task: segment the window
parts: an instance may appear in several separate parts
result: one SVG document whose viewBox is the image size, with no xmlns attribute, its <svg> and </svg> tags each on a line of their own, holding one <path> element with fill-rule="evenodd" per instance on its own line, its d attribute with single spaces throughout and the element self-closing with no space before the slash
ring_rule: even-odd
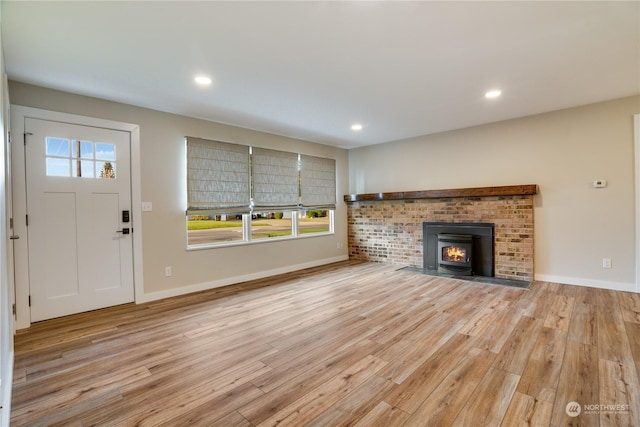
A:
<svg viewBox="0 0 640 427">
<path fill-rule="evenodd" d="M 301 211 L 302 215 L 299 221 L 299 233 L 302 234 L 325 233 L 331 231 L 330 215 L 332 211 L 324 209 L 326 210 L 313 210 Z"/>
<path fill-rule="evenodd" d="M 282 237 L 289 237 L 293 236 L 292 219 L 295 211 L 265 211 L 252 214 L 251 225 L 251 241 L 267 239 Z"/>
<path fill-rule="evenodd" d="M 68 177 L 89 178 L 116 179 L 116 169 L 115 144 L 87 141 L 71 140 L 63 138 L 53 137 L 47 137 L 45 142 L 46 146 L 46 175 L 53 177 Z"/>
<path fill-rule="evenodd" d="M 244 240 L 243 231 L 243 213 L 235 214 L 187 215 L 188 245 L 197 245 L 220 244 Z"/>
<path fill-rule="evenodd" d="M 293 238 L 333 232 L 333 211 L 335 207 L 335 160 L 281 151 L 186 137 L 187 163 L 187 243 L 189 247 L 205 247 L 235 243 L 246 243 L 281 238 Z"/>
</svg>

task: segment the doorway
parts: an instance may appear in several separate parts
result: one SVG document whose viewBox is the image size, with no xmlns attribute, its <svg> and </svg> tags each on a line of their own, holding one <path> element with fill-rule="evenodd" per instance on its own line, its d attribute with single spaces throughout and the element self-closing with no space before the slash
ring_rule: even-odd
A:
<svg viewBox="0 0 640 427">
<path fill-rule="evenodd" d="M 143 294 L 142 265 L 135 260 L 142 260 L 139 155 L 139 129 L 137 125 L 12 105 L 11 123 L 16 133 L 26 144 L 16 144 L 13 155 L 14 175 L 14 220 L 17 232 L 27 237 L 16 241 L 16 329 L 27 328 L 32 322 L 134 301 Z"/>
<path fill-rule="evenodd" d="M 31 320 L 39 321 L 134 301 L 132 239 L 130 222 L 131 202 L 130 169 L 130 136 L 128 132 L 58 122 L 32 118 L 25 118 L 25 161 L 28 221 L 27 226 Z"/>
</svg>

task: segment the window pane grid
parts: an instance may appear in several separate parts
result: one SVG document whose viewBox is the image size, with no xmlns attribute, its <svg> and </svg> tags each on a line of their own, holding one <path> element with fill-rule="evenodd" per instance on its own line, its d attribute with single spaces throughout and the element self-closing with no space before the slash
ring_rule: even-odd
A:
<svg viewBox="0 0 640 427">
<path fill-rule="evenodd" d="M 73 140 L 55 137 L 47 137 L 45 140 L 45 153 L 46 175 L 56 177 L 91 178 L 116 179 L 116 148 L 114 144 L 106 143 L 95 143 L 91 141 Z M 96 161 L 96 154 L 99 150 L 94 147 L 99 147 L 100 153 L 100 157 L 105 161 Z"/>
</svg>

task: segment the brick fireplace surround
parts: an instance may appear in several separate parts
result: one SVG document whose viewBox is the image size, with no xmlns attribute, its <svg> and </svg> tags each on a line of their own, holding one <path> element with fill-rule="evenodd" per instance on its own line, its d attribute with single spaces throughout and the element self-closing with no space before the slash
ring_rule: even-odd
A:
<svg viewBox="0 0 640 427">
<path fill-rule="evenodd" d="M 494 248 L 495 278 L 532 282 L 534 270 L 534 226 L 533 199 L 537 191 L 537 184 L 512 186 L 388 193 L 356 194 L 343 196 L 348 208 L 348 242 L 350 258 L 423 268 L 423 245 L 422 222 L 479 222 L 495 224 Z"/>
</svg>

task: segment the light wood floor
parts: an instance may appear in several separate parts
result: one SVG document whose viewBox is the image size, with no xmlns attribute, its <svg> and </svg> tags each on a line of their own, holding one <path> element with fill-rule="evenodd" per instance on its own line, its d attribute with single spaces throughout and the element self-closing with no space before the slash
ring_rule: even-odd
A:
<svg viewBox="0 0 640 427">
<path fill-rule="evenodd" d="M 123 426 L 139 425 L 158 426 L 204 425 L 209 426 L 434 426 L 527 425 L 640 426 L 640 295 L 547 283 L 535 283 L 527 290 L 430 277 L 400 270 L 390 265 L 346 262 L 201 293 L 140 305 L 128 305 L 39 323 L 16 335 L 12 425 Z M 579 402 L 582 413 L 573 419 L 565 413 L 568 402 Z"/>
</svg>

